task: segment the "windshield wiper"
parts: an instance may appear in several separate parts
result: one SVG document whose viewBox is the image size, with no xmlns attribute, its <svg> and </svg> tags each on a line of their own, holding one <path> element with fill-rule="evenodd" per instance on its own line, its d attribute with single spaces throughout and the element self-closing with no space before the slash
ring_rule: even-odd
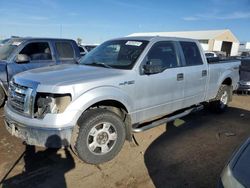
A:
<svg viewBox="0 0 250 188">
<path fill-rule="evenodd" d="M 102 67 L 109 68 L 113 68 L 113 67 L 107 64 L 99 62 L 94 62 L 90 64 L 84 64 L 87 65 L 101 65 Z"/>
</svg>

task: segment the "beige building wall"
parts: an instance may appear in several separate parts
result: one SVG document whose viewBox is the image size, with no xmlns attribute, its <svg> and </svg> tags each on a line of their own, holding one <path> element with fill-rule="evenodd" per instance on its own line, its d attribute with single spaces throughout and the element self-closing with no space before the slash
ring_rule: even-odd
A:
<svg viewBox="0 0 250 188">
<path fill-rule="evenodd" d="M 208 45 L 209 47 L 208 46 L 209 51 L 213 51 L 214 41 L 214 39 L 210 39 L 208 43 Z"/>
<path fill-rule="evenodd" d="M 233 56 L 237 56 L 239 52 L 239 43 L 235 42 L 232 44 L 231 54 L 229 55 Z"/>
<path fill-rule="evenodd" d="M 224 41 L 228 42 L 232 42 L 232 46 L 230 55 L 233 56 L 234 56 L 238 55 L 239 47 L 239 42 L 235 36 L 229 31 L 225 31 L 225 32 L 217 36 L 213 39 L 210 39 L 208 43 L 208 50 L 211 51 L 221 51 L 222 43 Z"/>
<path fill-rule="evenodd" d="M 208 50 L 209 48 L 208 44 L 202 43 L 201 44 L 201 45 L 204 51 L 210 51 Z"/>
<path fill-rule="evenodd" d="M 239 43 L 239 42 L 235 36 L 229 31 L 225 31 L 224 33 L 214 38 L 216 40 L 221 41 L 234 42 Z"/>
<path fill-rule="evenodd" d="M 214 40 L 213 51 L 221 51 L 222 45 L 222 43 L 223 41 L 218 40 Z"/>
</svg>

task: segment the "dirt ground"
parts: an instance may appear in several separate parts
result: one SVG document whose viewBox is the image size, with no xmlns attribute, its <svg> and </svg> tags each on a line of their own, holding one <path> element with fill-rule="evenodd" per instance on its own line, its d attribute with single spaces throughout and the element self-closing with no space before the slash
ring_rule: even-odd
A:
<svg viewBox="0 0 250 188">
<path fill-rule="evenodd" d="M 58 187 L 62 188 L 67 187 L 74 188 L 103 187 L 108 188 L 117 187 L 121 188 L 126 187 L 132 188 L 165 187 L 191 187 L 208 188 L 215 187 L 222 169 L 232 153 L 250 134 L 250 96 L 234 96 L 233 101 L 227 111 L 222 114 L 213 114 L 205 110 L 189 115 L 182 119 L 170 124 L 161 126 L 135 135 L 138 142 L 139 146 L 132 145 L 126 142 L 122 150 L 116 158 L 109 162 L 98 166 L 86 164 L 80 161 L 68 149 L 54 150 L 46 150 L 42 148 L 28 147 L 22 144 L 22 141 L 8 134 L 4 127 L 2 115 L 0 118 L 0 181 L 4 179 L 0 187 L 14 188 L 19 187 L 31 188 L 38 187 Z M 1 109 L 0 114 L 3 114 L 3 109 Z"/>
</svg>

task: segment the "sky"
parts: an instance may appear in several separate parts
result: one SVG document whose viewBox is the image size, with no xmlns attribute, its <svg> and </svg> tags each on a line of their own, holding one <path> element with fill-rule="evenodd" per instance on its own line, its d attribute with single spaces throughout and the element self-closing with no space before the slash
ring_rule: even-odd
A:
<svg viewBox="0 0 250 188">
<path fill-rule="evenodd" d="M 250 0 L 156 0 L 62 0 L 0 0 L 0 37 L 20 36 L 70 38 L 73 39 L 81 38 L 84 43 L 100 43 L 109 39 L 128 35 L 137 32 L 151 32 L 203 30 L 224 29 L 230 29 L 241 42 L 250 41 Z"/>
</svg>

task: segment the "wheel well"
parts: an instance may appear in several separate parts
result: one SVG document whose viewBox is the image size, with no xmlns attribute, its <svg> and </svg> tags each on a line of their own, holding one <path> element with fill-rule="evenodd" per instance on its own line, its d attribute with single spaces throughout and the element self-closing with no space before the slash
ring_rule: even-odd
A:
<svg viewBox="0 0 250 188">
<path fill-rule="evenodd" d="M 131 124 L 131 118 L 126 107 L 120 102 L 113 100 L 103 100 L 105 101 L 101 101 L 94 104 L 87 109 L 102 108 L 103 108 L 111 111 L 117 114 L 121 118 L 125 125 L 126 131 L 126 138 L 128 141 L 132 141 Z"/>
<path fill-rule="evenodd" d="M 232 79 L 228 77 L 229 78 L 227 78 L 221 83 L 224 85 L 226 85 L 231 86 L 232 84 Z"/>
<path fill-rule="evenodd" d="M 90 108 L 105 108 L 110 110 L 116 113 L 117 113 L 116 110 L 117 109 L 123 110 L 123 111 L 127 113 L 128 111 L 125 106 L 121 103 L 117 101 L 113 100 L 104 100 L 106 101 L 101 101 L 96 103 L 89 107 Z"/>
</svg>

